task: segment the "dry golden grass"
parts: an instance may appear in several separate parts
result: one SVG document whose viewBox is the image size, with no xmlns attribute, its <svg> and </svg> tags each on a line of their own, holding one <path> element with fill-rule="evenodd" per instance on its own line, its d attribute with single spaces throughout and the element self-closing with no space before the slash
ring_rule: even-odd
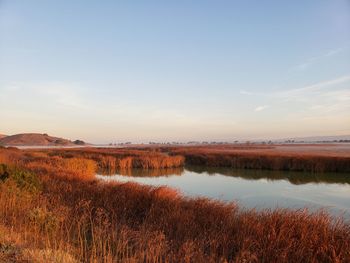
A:
<svg viewBox="0 0 350 263">
<path fill-rule="evenodd" d="M 335 145 L 276 145 L 272 146 L 256 145 L 216 145 L 214 146 L 167 147 L 119 148 L 114 149 L 98 148 L 47 150 L 42 152 L 52 156 L 84 158 L 93 160 L 98 164 L 99 170 L 108 173 L 114 173 L 121 169 L 139 168 L 146 169 L 155 169 L 183 167 L 185 163 L 189 165 L 198 165 L 224 167 L 230 167 L 244 169 L 285 170 L 296 171 L 321 172 L 350 172 L 350 147 L 342 147 Z"/>
<path fill-rule="evenodd" d="M 186 164 L 193 165 L 213 166 L 222 167 L 231 167 L 241 169 L 254 169 L 277 170 L 320 172 L 350 172 L 350 147 L 348 152 L 340 152 L 328 150 L 323 152 L 312 149 L 308 151 L 304 149 L 298 152 L 297 146 L 283 146 L 284 151 L 281 148 L 269 146 L 215 146 L 207 147 L 199 146 L 197 147 L 177 147 L 168 149 L 170 153 L 185 156 Z M 307 146 L 298 146 L 302 148 Z"/>
<path fill-rule="evenodd" d="M 170 168 L 150 169 L 118 169 L 117 172 L 118 174 L 126 176 L 141 177 L 158 177 L 163 176 L 161 177 L 167 176 L 171 176 L 176 175 L 181 176 L 184 171 L 184 167 L 178 167 L 176 168 Z M 113 175 L 117 171 L 112 171 L 112 173 L 109 173 L 109 171 L 102 171 L 102 174 L 109 175 Z"/>
<path fill-rule="evenodd" d="M 76 263 L 80 262 L 73 257 L 73 256 L 66 252 L 61 250 L 43 249 L 23 249 L 21 257 L 23 260 L 27 260 L 34 263 L 44 263 L 42 262 L 51 263 Z"/>
<path fill-rule="evenodd" d="M 185 198 L 169 188 L 157 188 L 128 183 L 101 183 L 92 179 L 91 174 L 95 166 L 81 156 L 45 155 L 20 152 L 14 160 L 7 161 L 7 166 L 0 168 L 0 225 L 12 230 L 7 232 L 8 241 L 14 250 L 7 250 L 6 259 L 25 258 L 48 261 L 59 259 L 63 262 L 157 262 L 350 262 L 350 225 L 341 221 L 335 221 L 325 213 L 310 213 L 306 211 L 274 210 L 266 210 L 259 212 L 252 210 L 243 210 L 235 205 L 204 199 L 193 199 Z M 11 155 L 12 151 L 0 149 L 0 154 Z M 0 238 L 0 245 L 5 248 L 4 243 Z"/>
<path fill-rule="evenodd" d="M 169 155 L 158 151 L 150 150 L 147 151 L 134 149 L 116 149 L 94 148 L 86 148 L 82 149 L 43 150 L 41 152 L 53 157 L 76 158 L 80 158 L 93 160 L 97 163 L 100 170 L 109 173 L 114 173 L 118 170 L 122 169 L 124 170 L 132 168 L 151 169 L 161 169 L 182 167 L 184 164 L 184 157 L 177 155 Z"/>
</svg>

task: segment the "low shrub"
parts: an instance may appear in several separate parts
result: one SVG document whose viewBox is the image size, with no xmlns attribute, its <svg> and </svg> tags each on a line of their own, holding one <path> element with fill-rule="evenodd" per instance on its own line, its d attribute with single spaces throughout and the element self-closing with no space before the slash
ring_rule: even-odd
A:
<svg viewBox="0 0 350 263">
<path fill-rule="evenodd" d="M 42 187 L 41 183 L 39 179 L 36 174 L 32 173 L 33 172 L 26 171 L 16 167 L 10 167 L 4 164 L 0 164 L 0 180 L 3 181 L 10 180 L 14 181 L 19 188 L 29 192 L 32 193 L 37 193 L 41 191 Z"/>
</svg>

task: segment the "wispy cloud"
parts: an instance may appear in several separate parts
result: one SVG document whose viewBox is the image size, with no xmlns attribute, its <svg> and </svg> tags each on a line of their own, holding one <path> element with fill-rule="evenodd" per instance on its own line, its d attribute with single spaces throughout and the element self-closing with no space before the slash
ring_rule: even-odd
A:
<svg viewBox="0 0 350 263">
<path fill-rule="evenodd" d="M 346 49 L 344 48 L 339 48 L 330 50 L 318 56 L 312 57 L 303 62 L 293 68 L 293 69 L 298 70 L 305 70 L 310 67 L 314 64 L 326 58 L 331 57 L 340 53 L 344 51 Z"/>
<path fill-rule="evenodd" d="M 331 50 L 330 50 L 323 56 L 326 57 L 327 57 L 335 55 L 345 50 L 345 48 L 339 48 Z"/>
<path fill-rule="evenodd" d="M 350 75 L 344 75 L 346 76 L 339 77 L 335 79 L 328 80 L 316 83 L 299 88 L 291 89 L 283 91 L 279 91 L 266 94 L 269 96 L 271 96 L 276 98 L 285 99 L 302 98 L 306 95 L 311 93 L 320 92 L 323 90 L 333 87 L 337 85 L 345 83 L 350 82 Z"/>
<path fill-rule="evenodd" d="M 259 106 L 254 109 L 255 112 L 259 112 L 264 110 L 270 106 L 267 105 L 262 105 L 264 106 Z"/>
<path fill-rule="evenodd" d="M 299 97 L 303 97 L 303 95 L 308 94 L 306 93 L 321 91 L 325 89 L 333 87 L 337 85 L 346 83 L 350 82 L 350 73 L 349 75 L 345 75 L 334 79 L 322 81 L 299 88 L 290 89 L 281 91 L 265 92 L 263 92 L 265 93 L 242 90 L 241 89 L 240 94 L 250 96 L 258 96 L 281 99 L 285 99 Z"/>
<path fill-rule="evenodd" d="M 3 96 L 4 100 L 6 98 L 16 97 L 25 101 L 30 100 L 35 97 L 39 101 L 43 102 L 48 103 L 52 106 L 56 106 L 68 108 L 79 109 L 83 109 L 86 107 L 84 101 L 83 103 L 81 88 L 79 83 L 53 82 L 31 83 L 14 82 L 8 85 L 3 88 L 4 91 Z"/>
<path fill-rule="evenodd" d="M 328 116 L 337 114 L 341 114 L 342 116 L 346 116 L 350 119 L 350 94 L 350 74 L 333 79 L 332 79 L 319 82 L 299 88 L 270 92 L 261 93 L 246 91 L 242 94 L 259 98 L 260 101 L 267 103 L 266 105 L 256 107 L 253 111 L 258 112 L 264 110 L 272 105 L 276 110 L 279 108 L 287 109 L 288 108 L 291 113 L 296 113 L 298 112 L 308 119 L 311 116 Z"/>
<path fill-rule="evenodd" d="M 255 95 L 255 93 L 254 92 L 250 92 L 245 90 L 240 90 L 240 94 L 245 95 Z"/>
</svg>

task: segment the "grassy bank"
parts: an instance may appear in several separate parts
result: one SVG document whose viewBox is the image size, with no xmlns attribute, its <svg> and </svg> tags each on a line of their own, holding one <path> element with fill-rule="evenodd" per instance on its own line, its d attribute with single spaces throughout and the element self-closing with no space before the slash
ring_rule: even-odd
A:
<svg viewBox="0 0 350 263">
<path fill-rule="evenodd" d="M 348 262 L 350 258 L 350 226 L 341 222 L 335 222 L 325 213 L 310 214 L 306 211 L 270 210 L 259 212 L 241 209 L 234 204 L 226 204 L 206 199 L 188 199 L 167 188 L 155 188 L 133 184 L 101 183 L 94 180 L 94 173 L 97 166 L 93 161 L 76 157 L 66 158 L 44 154 L 1 149 L 0 154 L 1 165 L 0 174 L 0 238 L 2 232 L 6 239 L 0 239 L 0 259 L 13 260 L 40 258 L 45 261 L 51 258 L 62 258 L 67 262 L 81 261 L 86 262 Z"/>
<path fill-rule="evenodd" d="M 183 167 L 185 164 L 195 166 L 220 167 L 228 167 L 238 169 L 274 170 L 279 171 L 299 171 L 320 173 L 321 172 L 333 172 L 346 173 L 350 172 L 350 147 L 348 151 L 338 151 L 331 146 L 325 151 L 321 151 L 313 149 L 314 145 L 298 146 L 283 146 L 233 145 L 217 146 L 171 147 L 150 147 L 128 148 L 95 148 L 73 149 L 43 150 L 37 152 L 37 154 L 47 154 L 52 157 L 71 158 L 82 158 L 92 160 L 96 162 L 100 171 L 106 173 L 114 173 L 121 170 L 125 171 L 132 168 L 149 169 L 169 169 Z"/>
<path fill-rule="evenodd" d="M 114 173 L 118 170 L 125 170 L 133 168 L 148 169 L 165 169 L 181 167 L 184 165 L 184 157 L 179 155 L 170 155 L 160 152 L 159 149 L 150 149 L 146 150 L 130 149 L 89 148 L 84 148 L 83 150 L 79 149 L 50 150 L 42 151 L 42 152 L 53 157 L 74 158 L 82 158 L 94 160 L 98 165 L 99 169 L 106 172 Z"/>
<path fill-rule="evenodd" d="M 187 165 L 197 165 L 213 167 L 230 167 L 240 169 L 282 170 L 287 171 L 322 172 L 350 172 L 350 156 L 340 153 L 332 152 L 328 154 L 316 152 L 296 152 L 281 151 L 270 146 L 266 147 L 248 146 L 244 147 L 239 147 L 182 147 L 170 148 L 169 150 L 172 154 L 184 156 Z"/>
</svg>

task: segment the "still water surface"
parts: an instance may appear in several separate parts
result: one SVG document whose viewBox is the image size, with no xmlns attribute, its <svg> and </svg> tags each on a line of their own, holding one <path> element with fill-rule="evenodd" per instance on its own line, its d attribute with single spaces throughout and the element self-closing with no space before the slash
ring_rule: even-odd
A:
<svg viewBox="0 0 350 263">
<path fill-rule="evenodd" d="M 125 171 L 121 171 L 117 174 L 111 175 L 97 175 L 98 178 L 106 181 L 133 182 L 156 186 L 168 186 L 177 189 L 182 193 L 188 196 L 197 197 L 207 197 L 227 201 L 235 201 L 244 207 L 261 209 L 262 208 L 276 208 L 276 207 L 297 209 L 307 207 L 312 210 L 324 208 L 335 214 L 343 213 L 348 218 L 350 215 L 350 174 L 343 174 L 329 173 L 317 174 L 297 172 L 273 171 L 249 170 L 240 170 L 229 168 L 186 167 L 186 168 L 159 170 L 140 170 L 136 169 Z"/>
</svg>

